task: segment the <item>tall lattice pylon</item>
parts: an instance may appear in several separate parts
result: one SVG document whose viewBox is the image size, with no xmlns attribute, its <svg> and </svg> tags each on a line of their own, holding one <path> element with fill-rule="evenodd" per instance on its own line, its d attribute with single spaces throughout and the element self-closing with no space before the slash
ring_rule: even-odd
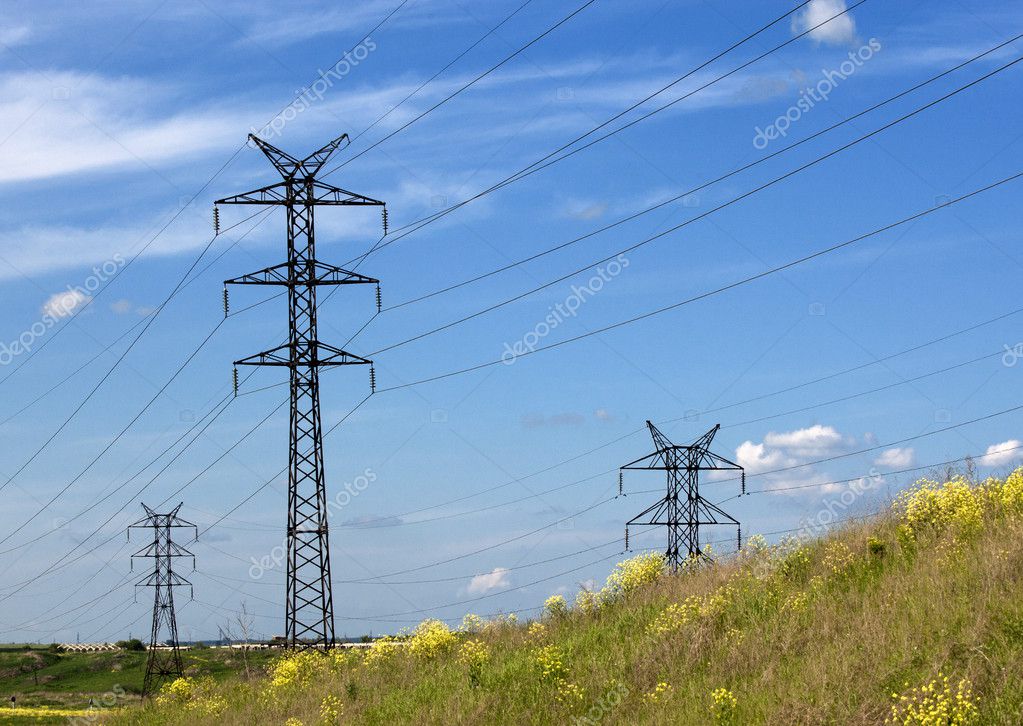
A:
<svg viewBox="0 0 1023 726">
<path fill-rule="evenodd" d="M 182 676 L 183 671 L 180 653 L 174 603 L 174 588 L 187 585 L 191 591 L 191 583 L 176 573 L 173 564 L 175 558 L 191 557 L 194 570 L 195 559 L 193 554 L 173 541 L 173 530 L 179 528 L 192 528 L 197 536 L 195 525 L 182 519 L 177 516 L 182 504 L 165 514 L 159 514 L 142 503 L 146 517 L 129 526 L 128 531 L 129 541 L 132 529 L 153 529 L 153 541 L 132 555 L 132 565 L 137 557 L 154 559 L 153 571 L 137 583 L 136 587 L 151 587 L 155 590 L 150 643 L 143 689 L 143 699 L 157 691 L 164 681 Z"/>
<path fill-rule="evenodd" d="M 666 472 L 667 490 L 665 497 L 626 523 L 626 544 L 627 548 L 629 527 L 642 526 L 665 526 L 667 530 L 667 549 L 665 555 L 669 568 L 676 573 L 687 561 L 695 561 L 706 557 L 701 545 L 700 526 L 731 525 L 737 527 L 737 542 L 741 547 L 741 526 L 739 522 L 700 495 L 699 484 L 700 471 L 741 471 L 741 492 L 745 495 L 745 473 L 741 466 L 710 451 L 709 447 L 721 425 L 717 425 L 692 444 L 683 446 L 675 445 L 651 422 L 646 421 L 655 445 L 654 452 L 621 467 L 621 472 L 628 470 L 654 470 Z"/>
<path fill-rule="evenodd" d="M 317 288 L 322 285 L 376 284 L 378 311 L 380 305 L 379 280 L 321 262 L 316 258 L 313 209 L 317 206 L 384 206 L 383 202 L 323 183 L 315 178 L 332 154 L 349 141 L 345 134 L 301 160 L 250 134 L 250 142 L 262 151 L 281 175 L 284 181 L 239 195 L 218 200 L 215 204 L 279 205 L 285 207 L 287 215 L 287 261 L 225 282 L 229 284 L 284 286 L 287 290 L 289 310 L 289 341 L 276 348 L 236 361 L 235 365 L 258 365 L 288 367 L 290 374 L 290 436 L 287 538 L 286 640 L 290 648 L 333 647 L 335 640 L 319 389 L 319 368 L 328 366 L 372 365 L 371 361 L 318 341 L 317 331 Z M 375 373 L 370 368 L 371 387 L 375 385 Z"/>
</svg>

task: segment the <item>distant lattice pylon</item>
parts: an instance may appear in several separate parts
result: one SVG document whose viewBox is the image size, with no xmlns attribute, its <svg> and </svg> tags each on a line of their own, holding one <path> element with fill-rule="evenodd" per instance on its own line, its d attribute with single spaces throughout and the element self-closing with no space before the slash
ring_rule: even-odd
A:
<svg viewBox="0 0 1023 726">
<path fill-rule="evenodd" d="M 164 681 L 179 677 L 183 674 L 174 604 L 174 588 L 187 585 L 191 592 L 192 584 L 176 573 L 173 566 L 175 558 L 191 557 L 194 570 L 195 559 L 193 554 L 173 541 L 173 530 L 177 528 L 193 528 L 197 540 L 197 531 L 194 524 L 183 520 L 177 516 L 182 504 L 165 514 L 157 513 L 142 503 L 146 517 L 129 526 L 128 531 L 129 541 L 131 529 L 153 529 L 153 541 L 132 555 L 132 564 L 136 558 L 147 558 L 155 560 L 152 572 L 136 583 L 136 587 L 154 587 L 154 601 L 151 633 L 143 691 L 143 698 L 157 691 Z"/>
<path fill-rule="evenodd" d="M 707 557 L 700 543 L 700 526 L 730 525 L 738 528 L 738 543 L 741 547 L 741 526 L 739 522 L 700 495 L 699 482 L 700 471 L 742 471 L 742 493 L 745 494 L 745 474 L 741 466 L 710 451 L 709 447 L 721 425 L 717 425 L 690 445 L 674 445 L 651 421 L 646 422 L 656 447 L 654 452 L 621 467 L 621 471 L 630 470 L 653 470 L 666 472 L 667 488 L 665 497 L 626 523 L 626 542 L 630 526 L 663 526 L 667 528 L 667 547 L 665 556 L 671 571 L 678 571 L 687 560 L 695 560 Z"/>
</svg>

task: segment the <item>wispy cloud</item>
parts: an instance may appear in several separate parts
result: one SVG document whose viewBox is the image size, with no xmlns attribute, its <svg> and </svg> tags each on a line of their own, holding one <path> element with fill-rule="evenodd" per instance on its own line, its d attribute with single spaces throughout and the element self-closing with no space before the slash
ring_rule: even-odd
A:
<svg viewBox="0 0 1023 726">
<path fill-rule="evenodd" d="M 473 576 L 466 589 L 469 594 L 483 594 L 491 591 L 508 587 L 510 584 L 508 576 L 509 572 L 506 568 L 497 567 L 490 573 Z"/>
<path fill-rule="evenodd" d="M 1015 439 L 1011 439 L 1004 442 L 987 447 L 986 453 L 980 460 L 981 464 L 988 466 L 1002 466 L 1023 458 L 1023 442 Z"/>
<path fill-rule="evenodd" d="M 13 25 L 6 27 L 0 28 L 0 45 L 11 47 L 22 45 L 29 40 L 32 35 L 32 29 L 27 25 Z"/>
<path fill-rule="evenodd" d="M 187 109 L 163 115 L 157 110 L 171 100 L 172 90 L 144 80 L 65 72 L 45 74 L 17 72 L 0 75 L 0 115 L 7 120 L 9 131 L 0 147 L 0 183 L 46 178 L 102 169 L 125 168 L 143 169 L 169 161 L 188 159 L 209 150 L 239 143 L 245 115 L 227 107 Z"/>
<path fill-rule="evenodd" d="M 885 467 L 892 468 L 909 467 L 915 462 L 915 452 L 913 448 L 909 447 L 901 448 L 898 447 L 886 450 L 874 460 L 875 465 Z"/>
<path fill-rule="evenodd" d="M 67 317 L 73 314 L 76 310 L 89 301 L 92 298 L 81 290 L 70 289 L 65 291 L 53 294 L 44 303 L 41 310 L 43 314 L 57 319 Z"/>
</svg>

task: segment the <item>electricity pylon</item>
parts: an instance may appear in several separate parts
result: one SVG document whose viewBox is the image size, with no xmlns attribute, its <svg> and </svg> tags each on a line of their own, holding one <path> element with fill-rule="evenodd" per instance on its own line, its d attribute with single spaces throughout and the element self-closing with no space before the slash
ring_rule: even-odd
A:
<svg viewBox="0 0 1023 726">
<path fill-rule="evenodd" d="M 183 669 L 179 649 L 173 592 L 175 587 L 187 585 L 191 589 L 191 583 L 174 572 L 173 559 L 179 557 L 191 557 L 194 570 L 195 560 L 193 553 L 173 542 L 172 531 L 176 528 L 193 528 L 197 540 L 197 530 L 194 524 L 181 519 L 177 516 L 181 503 L 169 513 L 160 515 L 142 503 L 146 517 L 129 526 L 128 531 L 129 541 L 131 529 L 148 528 L 153 530 L 153 541 L 132 555 L 132 568 L 135 558 L 151 558 L 155 561 L 152 573 L 136 583 L 135 587 L 151 587 L 155 589 L 152 625 L 147 664 L 142 694 L 144 698 L 155 692 L 163 681 L 183 676 Z M 161 632 L 166 633 L 166 637 L 161 639 Z"/>
<path fill-rule="evenodd" d="M 738 545 L 741 546 L 741 526 L 739 522 L 699 494 L 699 476 L 701 471 L 719 471 L 736 470 L 741 472 L 741 492 L 745 495 L 745 473 L 740 465 L 711 452 L 709 448 L 721 425 L 717 425 L 692 444 L 685 446 L 674 445 L 652 422 L 647 421 L 656 451 L 620 467 L 620 489 L 623 470 L 657 470 L 666 472 L 667 490 L 665 497 L 626 523 L 626 549 L 628 545 L 629 526 L 667 526 L 667 548 L 665 557 L 671 571 L 677 572 L 687 560 L 694 561 L 707 558 L 700 545 L 700 525 L 735 525 L 738 529 Z"/>
<path fill-rule="evenodd" d="M 377 284 L 377 305 L 380 310 L 379 280 L 318 261 L 315 250 L 314 213 L 315 206 L 384 206 L 383 202 L 323 183 L 315 178 L 332 154 L 349 140 L 346 133 L 301 160 L 250 134 L 250 142 L 262 151 L 284 180 L 240 195 L 220 199 L 215 204 L 277 205 L 285 207 L 287 215 L 287 261 L 225 282 L 229 284 L 286 286 L 289 309 L 289 341 L 276 348 L 236 361 L 235 365 L 281 366 L 290 369 L 290 434 L 287 539 L 286 638 L 289 647 L 332 647 L 335 642 L 319 388 L 319 368 L 331 366 L 372 365 L 371 361 L 318 341 L 317 327 L 317 288 L 322 285 Z M 375 374 L 371 366 L 370 375 L 371 388 L 375 386 Z"/>
</svg>

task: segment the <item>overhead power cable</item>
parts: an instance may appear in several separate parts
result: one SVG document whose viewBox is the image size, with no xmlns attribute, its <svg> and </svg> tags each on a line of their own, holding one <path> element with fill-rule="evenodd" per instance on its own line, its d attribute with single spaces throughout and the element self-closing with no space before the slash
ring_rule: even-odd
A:
<svg viewBox="0 0 1023 726">
<path fill-rule="evenodd" d="M 433 105 L 358 153 L 348 158 L 343 162 L 333 167 L 322 175 L 325 177 L 384 143 L 459 95 L 509 62 L 574 18 L 596 2 L 596 0 L 587 0 L 566 16 L 533 38 L 500 61 L 475 77 Z"/>
<path fill-rule="evenodd" d="M 736 43 L 710 60 L 691 70 L 673 82 L 608 120 L 488 188 L 456 204 L 396 229 L 388 240 L 376 245 L 367 255 L 384 248 L 478 199 L 535 173 L 619 133 L 688 98 L 767 57 L 777 51 L 807 36 L 824 25 L 850 12 L 868 0 L 859 0 L 850 6 L 812 27 L 807 29 L 751 60 L 717 77 L 680 97 L 629 122 L 587 143 L 559 156 L 560 153 L 684 80 L 716 60 L 761 34 L 808 4 L 804 2 Z"/>
<path fill-rule="evenodd" d="M 544 257 L 623 225 L 677 202 L 797 148 L 909 95 L 1023 38 L 1023 33 L 980 53 L 857 113 L 847 117 L 817 132 L 780 148 L 773 152 L 684 191 L 662 201 L 609 223 L 599 228 L 554 246 L 464 280 L 383 308 L 384 313 L 422 302 L 475 283 Z"/>
<path fill-rule="evenodd" d="M 616 260 L 646 245 L 676 232 L 772 187 L 845 151 L 965 91 L 1023 61 L 1020 57 L 884 125 L 798 167 L 683 222 L 600 259 L 589 263 L 547 282 L 482 309 L 400 341 L 385 346 L 368 354 L 371 358 L 444 331 L 504 307 L 553 286 L 600 265 Z"/>
<path fill-rule="evenodd" d="M 522 352 L 517 359 L 554 349 L 644 320 L 718 295 L 817 259 L 927 216 L 1017 180 L 1023 175 L 1022 171 L 950 200 L 941 206 L 927 209 L 854 238 L 822 249 L 761 272 L 669 305 L 572 337 Z M 445 373 L 380 389 L 378 393 L 398 390 L 446 379 L 506 363 L 504 357 Z"/>
</svg>

